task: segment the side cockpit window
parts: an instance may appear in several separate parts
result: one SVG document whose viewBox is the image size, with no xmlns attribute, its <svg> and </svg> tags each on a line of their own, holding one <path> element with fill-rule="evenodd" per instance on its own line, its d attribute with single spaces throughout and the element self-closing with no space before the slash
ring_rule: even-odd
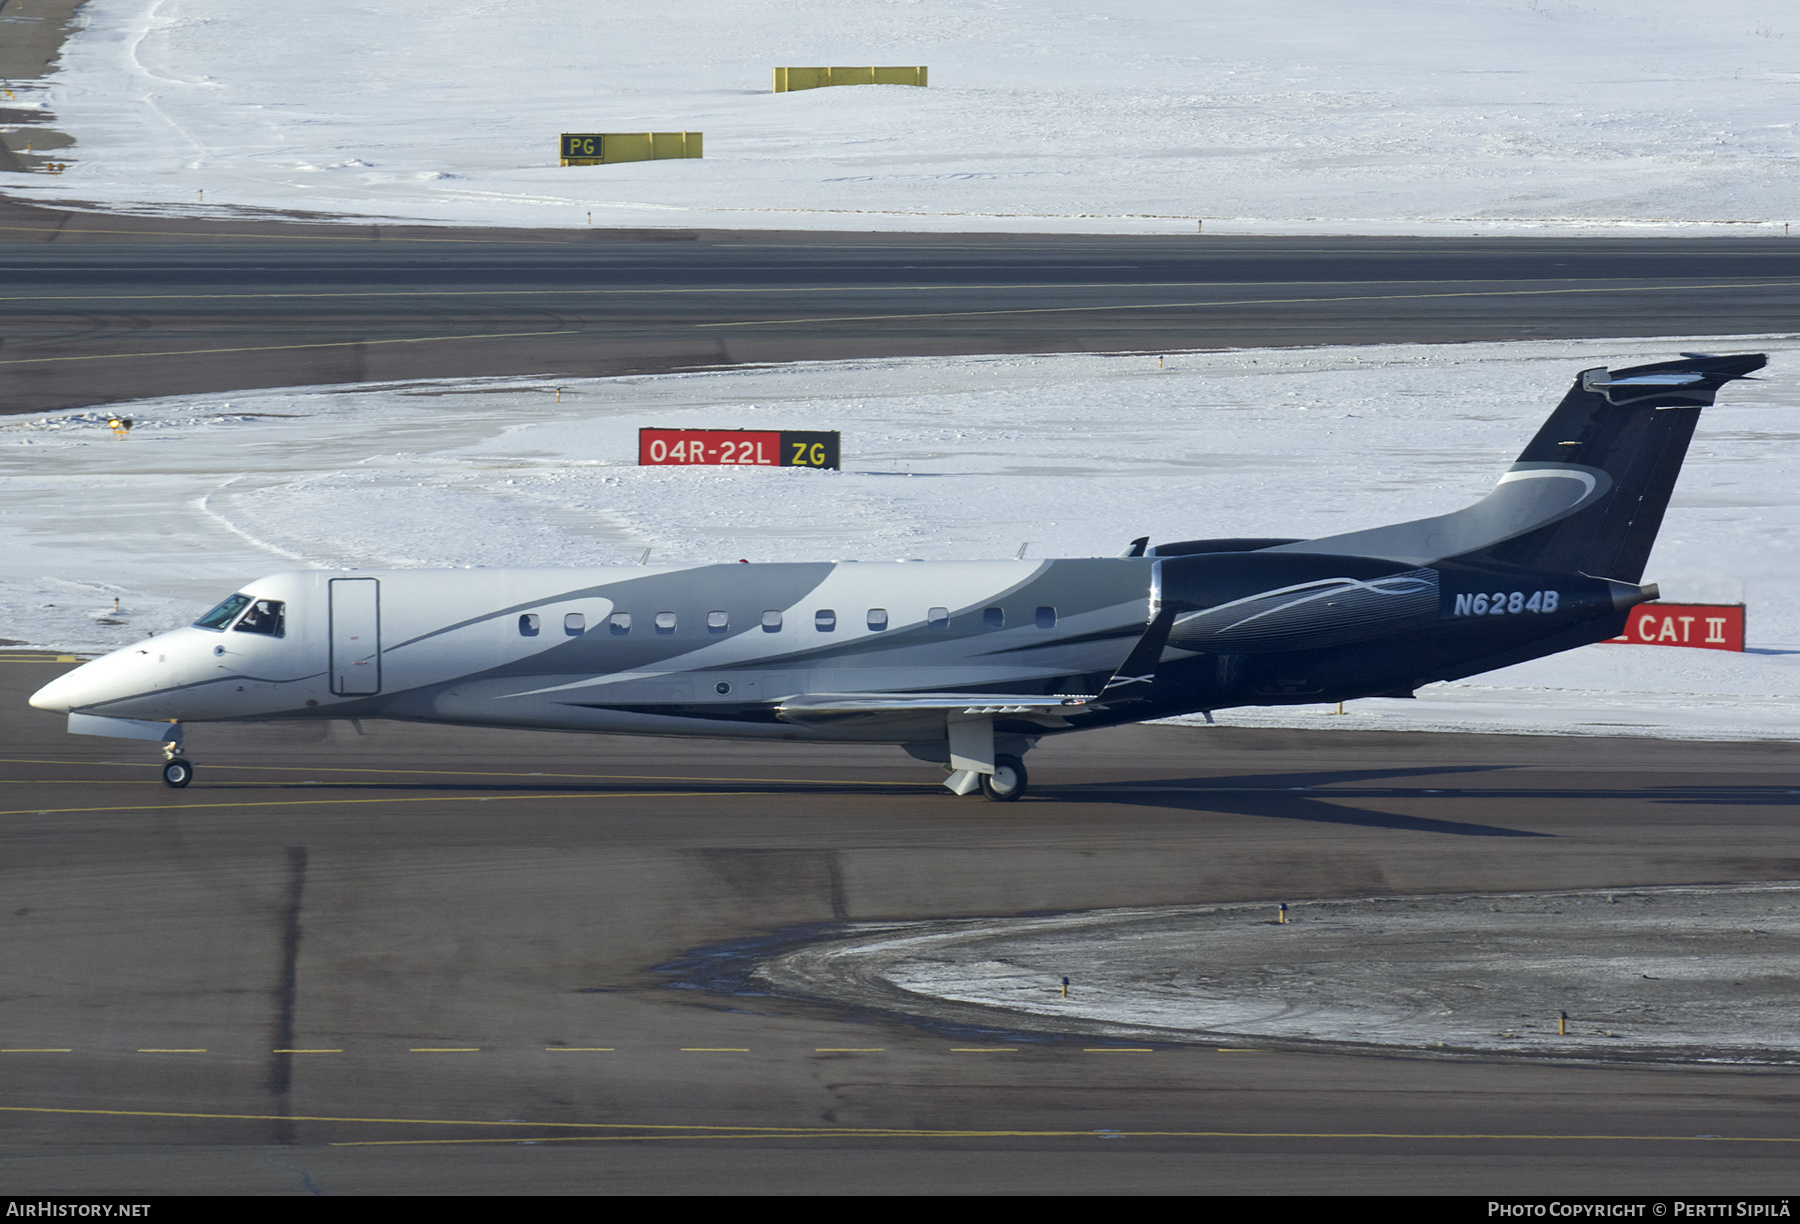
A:
<svg viewBox="0 0 1800 1224">
<path fill-rule="evenodd" d="M 230 596 L 194 622 L 194 626 L 218 631 L 222 631 L 251 600 L 248 595 L 237 593 Z"/>
<path fill-rule="evenodd" d="M 259 634 L 276 637 L 283 637 L 285 628 L 284 602 L 280 601 L 258 599 L 253 601 L 234 626 L 234 631 Z"/>
</svg>

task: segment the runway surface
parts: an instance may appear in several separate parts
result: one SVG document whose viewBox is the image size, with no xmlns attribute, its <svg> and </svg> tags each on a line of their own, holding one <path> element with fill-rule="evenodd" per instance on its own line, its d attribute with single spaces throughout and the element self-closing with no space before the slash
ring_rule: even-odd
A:
<svg viewBox="0 0 1800 1224">
<path fill-rule="evenodd" d="M 1244 346 L 1757 333 L 1790 329 L 1800 314 L 1800 239 L 1504 239 L 1003 236 L 594 229 L 511 231 L 150 218 L 49 210 L 0 201 L 0 412 L 32 412 L 162 394 L 355 381 L 509 374 L 608 375 L 751 362 L 998 352 L 1165 350 Z"/>
<path fill-rule="evenodd" d="M 1049 741 L 1031 758 L 1034 792 L 1013 806 L 952 797 L 898 750 L 688 743 L 400 726 L 190 728 L 197 782 L 179 793 L 157 782 L 155 745 L 64 735 L 59 716 L 21 711 L 31 690 L 70 664 L 0 660 L 0 700 L 11 734 L 2 764 L 7 936 L 0 943 L 0 1178 L 11 1192 L 1158 1192 L 1775 1193 L 1790 1190 L 1800 1149 L 1800 1080 L 1792 1069 L 1662 1068 L 1290 1053 L 1156 1042 L 1146 1054 L 1092 1040 L 942 1030 L 762 997 L 673 989 L 665 967 L 693 949 L 851 919 L 1019 913 L 1135 905 L 1800 878 L 1800 752 L 1788 745 L 1142 727 Z"/>
</svg>

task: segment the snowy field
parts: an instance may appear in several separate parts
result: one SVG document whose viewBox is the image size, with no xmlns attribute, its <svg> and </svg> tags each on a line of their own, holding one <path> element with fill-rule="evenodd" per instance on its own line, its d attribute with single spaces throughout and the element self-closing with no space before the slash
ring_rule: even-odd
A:
<svg viewBox="0 0 1800 1224">
<path fill-rule="evenodd" d="M 1131 232 L 1244 232 L 1783 232 L 1800 191 L 1800 9 L 1734 0 L 1698 7 L 1673 0 L 1397 0 L 1361 5 L 1319 0 L 1230 5 L 1154 0 L 1105 7 L 1065 0 L 673 0 L 654 6 L 593 5 L 574 0 L 488 0 L 482 3 L 328 0 L 286 7 L 217 0 L 89 0 L 54 77 L 21 86 L 20 105 L 47 107 L 75 141 L 65 175 L 0 174 L 0 186 L 25 198 L 174 214 L 266 209 L 480 224 L 743 227 Z M 704 159 L 565 169 L 555 163 L 559 131 L 701 130 Z M 931 87 L 875 86 L 771 94 L 774 65 L 927 64 Z"/>
<path fill-rule="evenodd" d="M 1748 602 L 1749 652 L 1601 645 L 1420 692 L 1420 699 L 1352 701 L 1344 717 L 1322 707 L 1223 711 L 1221 723 L 1369 729 L 1476 729 L 1725 738 L 1796 738 L 1800 726 L 1800 336 L 1230 351 L 1156 355 L 1051 355 L 849 361 L 560 383 L 517 378 L 305 388 L 143 401 L 123 408 L 137 428 L 116 440 L 96 410 L 0 420 L 0 639 L 94 653 L 186 622 L 246 580 L 285 568 L 635 564 L 648 547 L 654 562 L 1013 557 L 1117 555 L 1132 537 L 1317 536 L 1453 510 L 1485 494 L 1582 368 L 1671 358 L 1680 349 L 1771 352 L 1764 381 L 1732 383 L 1704 417 L 1647 575 L 1672 601 Z M 639 426 L 841 429 L 845 470 L 635 467 Z"/>
</svg>

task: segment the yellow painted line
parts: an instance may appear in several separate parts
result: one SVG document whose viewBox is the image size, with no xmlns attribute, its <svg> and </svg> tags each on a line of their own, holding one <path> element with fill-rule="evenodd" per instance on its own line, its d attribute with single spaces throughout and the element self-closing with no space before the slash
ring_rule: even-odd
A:
<svg viewBox="0 0 1800 1224">
<path fill-rule="evenodd" d="M 77 656 L 70 655 L 37 657 L 0 654 L 0 662 L 27 663 L 76 662 L 80 661 Z"/>
<path fill-rule="evenodd" d="M 709 783 L 734 783 L 768 785 L 851 785 L 848 779 L 701 777 L 690 775 L 624 775 L 548 772 L 445 770 L 321 766 L 280 766 L 270 765 L 236 766 L 215 764 L 206 766 L 211 773 L 226 770 L 270 772 L 346 773 L 428 777 L 476 777 L 566 779 L 606 781 L 670 781 L 690 784 Z M 16 763 L 77 766 L 103 765 L 133 768 L 160 768 L 160 763 L 23 758 L 0 758 L 0 763 Z M 869 781 L 855 780 L 853 784 L 902 788 L 937 788 L 942 784 L 905 781 Z"/>
<path fill-rule="evenodd" d="M 111 1117 L 265 1121 L 628 1131 L 780 1137 L 862 1136 L 880 1138 L 1099 1137 L 1095 1129 L 1065 1130 L 786 1127 L 741 1125 L 502 1121 L 435 1118 L 394 1118 L 343 1116 L 271 1115 L 24 1106 L 0 1106 L 0 1112 Z M 1132 1138 L 1335 1139 L 1475 1141 L 1558 1141 L 1800 1144 L 1800 1136 L 1676 1135 L 1604 1133 L 1406 1132 L 1342 1132 L 1124 1131 L 1106 1130 L 1105 1136 Z M 520 1142 L 514 1137 L 499 1142 Z"/>
<path fill-rule="evenodd" d="M 974 1052 L 978 1053 L 997 1052 L 1017 1052 L 1017 1048 L 1001 1047 L 959 1047 L 951 1049 L 951 1052 Z"/>
<path fill-rule="evenodd" d="M 275 1049 L 270 1052 L 277 1054 L 330 1054 L 343 1053 L 343 1049 Z"/>
<path fill-rule="evenodd" d="M 701 791 L 635 792 L 617 794 L 595 791 L 575 794 L 536 795 L 532 794 L 479 796 L 448 795 L 393 797 L 378 799 L 331 799 L 144 805 L 120 805 L 59 809 L 25 809 L 0 811 L 0 816 L 145 811 L 189 811 L 296 806 L 352 805 L 434 802 L 498 802 L 512 800 L 611 799 L 670 797 L 720 797 L 757 794 L 761 792 Z"/>
<path fill-rule="evenodd" d="M 543 1136 L 474 1139 L 450 1139 L 331 1141 L 325 1146 L 411 1146 L 489 1144 L 528 1145 L 567 1142 L 613 1142 L 624 1143 L 670 1141 L 768 1139 L 772 1136 L 749 1133 L 742 1134 L 686 1133 L 619 1135 Z M 842 1138 L 846 1135 L 822 1136 L 773 1136 L 779 1138 Z M 850 1137 L 865 1137 L 856 1132 L 845 1132 Z"/>
<path fill-rule="evenodd" d="M 615 1052 L 615 1048 L 609 1047 L 545 1047 L 546 1052 Z"/>
<path fill-rule="evenodd" d="M 0 1048 L 0 1053 L 33 1053 L 56 1052 L 72 1052 L 72 1048 Z"/>
<path fill-rule="evenodd" d="M 1410 300 L 1544 296 L 1613 293 L 1650 293 L 1716 289 L 1784 288 L 1800 286 L 1800 282 L 1768 281 L 1738 284 L 1730 283 L 1491 291 L 1462 291 L 1431 293 L 1328 296 L 1324 297 L 1272 298 L 1137 304 L 1001 309 L 846 316 L 827 316 L 694 324 L 699 329 L 888 320 L 1144 310 L 1204 309 L 1281 304 L 1315 304 Z"/>
<path fill-rule="evenodd" d="M 1268 1051 L 1256 1048 L 1218 1048 L 1215 1052 L 1224 1053 L 1261 1052 L 1268 1052 Z"/>
<path fill-rule="evenodd" d="M 701 1047 L 700 1047 L 683 1047 L 680 1052 L 751 1052 L 748 1048 Z"/>
<path fill-rule="evenodd" d="M 1057 1131 L 999 1130 L 979 1131 L 905 1131 L 858 1129 L 777 1132 L 748 1129 L 740 1132 L 712 1133 L 725 1128 L 695 1128 L 683 1134 L 678 1127 L 675 1133 L 621 1135 L 534 1136 L 526 1140 L 517 1136 L 502 1138 L 330 1141 L 326 1146 L 429 1146 L 577 1142 L 622 1142 L 672 1140 L 763 1139 L 830 1139 L 855 1138 L 884 1139 L 1105 1138 L 1207 1139 L 1394 1140 L 1517 1142 L 1522 1141 L 1598 1141 L 1800 1143 L 1800 1137 L 1765 1138 L 1741 1136 L 1628 1136 L 1608 1135 L 1285 1132 Z"/>
<path fill-rule="evenodd" d="M 1084 1048 L 1083 1052 L 1122 1053 L 1154 1053 L 1153 1048 L 1100 1047 L 1102 1048 Z"/>
<path fill-rule="evenodd" d="M 480 1047 L 424 1047 L 409 1049 L 409 1052 L 480 1052 Z"/>
<path fill-rule="evenodd" d="M 136 1052 L 161 1054 L 180 1053 L 207 1053 L 207 1049 L 177 1048 L 141 1048 Z"/>
<path fill-rule="evenodd" d="M 870 1048 L 815 1048 L 815 1052 L 885 1052 L 885 1048 L 879 1047 L 874 1047 Z"/>
<path fill-rule="evenodd" d="M 84 355 L 0 360 L 0 365 L 87 361 L 92 360 L 131 359 L 167 356 L 314 349 L 368 345 L 385 345 L 578 334 L 581 329 L 511 333 L 472 334 L 296 344 L 227 347 L 202 349 Z"/>
</svg>

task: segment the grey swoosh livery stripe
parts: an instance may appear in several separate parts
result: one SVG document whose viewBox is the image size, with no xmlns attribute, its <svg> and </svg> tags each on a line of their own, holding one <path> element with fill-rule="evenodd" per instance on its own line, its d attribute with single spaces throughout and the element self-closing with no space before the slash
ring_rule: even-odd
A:
<svg viewBox="0 0 1800 1224">
<path fill-rule="evenodd" d="M 1443 515 L 1274 547 L 1263 551 L 1365 556 L 1423 565 L 1490 547 L 1569 517 L 1606 494 L 1612 487 L 1612 478 L 1599 468 L 1570 464 L 1523 462 L 1514 464 L 1491 492 L 1474 505 Z"/>
<path fill-rule="evenodd" d="M 769 596 L 785 602 L 768 606 L 790 606 L 818 587 L 835 566 L 831 562 L 782 564 L 779 576 L 767 572 L 777 567 L 755 567 L 742 574 L 730 565 L 706 565 L 673 571 L 663 570 L 543 596 L 446 625 L 383 648 L 384 654 L 477 624 L 522 614 L 550 604 L 587 598 L 604 598 L 618 606 L 623 595 L 649 594 L 648 604 L 662 600 L 663 607 L 693 607 L 694 597 L 685 589 L 695 584 L 695 576 L 723 570 L 732 571 L 733 599 L 746 603 L 741 593 L 744 577 L 754 577 L 773 587 L 799 586 L 795 593 Z M 816 572 L 816 578 L 808 584 L 805 580 L 808 571 Z M 751 625 L 732 633 L 748 632 Z"/>
<path fill-rule="evenodd" d="M 678 671 L 682 660 L 726 641 L 762 632 L 748 608 L 796 607 L 836 572 L 853 579 L 862 571 L 841 563 L 796 563 L 792 566 L 759 566 L 747 572 L 734 566 L 702 567 L 660 577 L 682 579 L 679 585 L 648 592 L 648 604 L 692 609 L 706 606 L 704 575 L 721 570 L 730 571 L 733 626 L 728 632 L 702 638 L 687 637 L 660 640 L 634 627 L 630 638 L 609 638 L 602 630 L 473 675 L 467 679 L 530 678 L 583 675 L 602 681 L 605 675 L 645 670 Z M 951 633 L 930 629 L 922 618 L 899 624 L 882 633 L 792 647 L 752 657 L 714 662 L 706 670 L 723 672 L 799 670 L 854 659 L 878 668 L 894 665 L 900 656 L 964 640 L 984 607 L 1012 602 L 1028 617 L 1036 603 L 1053 604 L 1065 618 L 1101 611 L 1147 598 L 1148 562 L 1123 563 L 1113 559 L 1040 562 L 1028 576 L 953 610 Z M 740 589 L 747 578 L 775 570 L 804 569 L 804 581 L 773 584 L 759 596 L 746 596 Z M 622 605 L 628 595 L 617 583 L 583 588 L 583 593 Z M 1068 636 L 1066 644 L 1115 640 L 1129 632 L 1110 629 Z M 844 617 L 861 617 L 861 608 L 839 610 Z M 547 598 L 509 612 L 555 602 Z M 1109 580 L 1095 583 L 1090 575 L 1104 573 Z M 1008 645 L 996 653 L 1025 648 Z M 633 607 L 634 618 L 649 614 Z M 1056 644 L 1033 642 L 1032 649 Z M 1020 632 L 1016 627 L 994 633 Z M 582 699 L 592 701 L 591 689 Z"/>
</svg>

